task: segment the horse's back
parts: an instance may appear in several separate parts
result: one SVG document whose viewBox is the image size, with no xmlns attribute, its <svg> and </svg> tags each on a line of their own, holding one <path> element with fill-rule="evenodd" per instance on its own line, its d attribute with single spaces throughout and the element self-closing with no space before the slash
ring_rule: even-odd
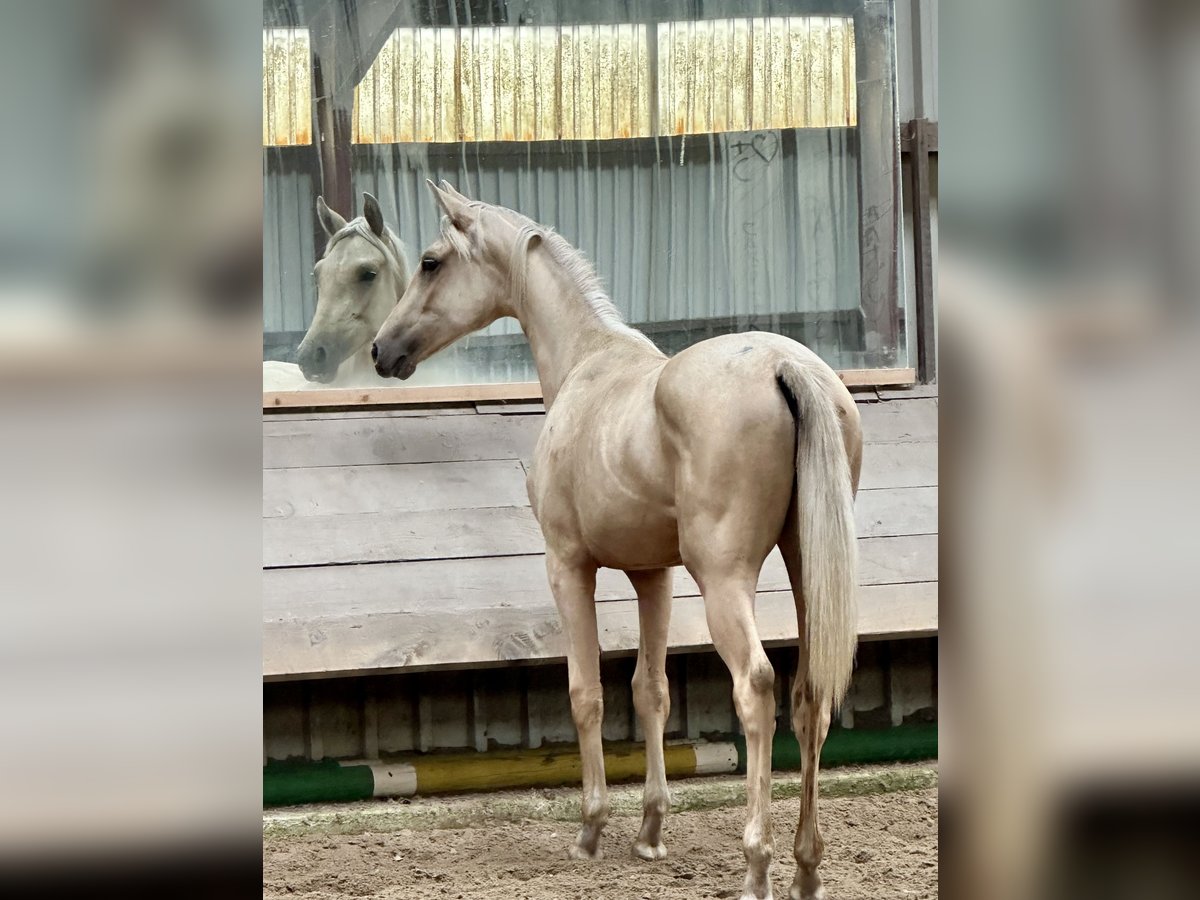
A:
<svg viewBox="0 0 1200 900">
<path fill-rule="evenodd" d="M 794 431 L 794 421 L 785 397 L 778 384 L 779 365 L 784 359 L 800 366 L 822 385 L 836 405 L 850 411 L 854 410 L 853 399 L 834 371 L 809 348 L 784 336 L 763 332 L 749 332 L 715 337 L 698 343 L 682 351 L 670 360 L 660 374 L 655 397 L 660 412 L 667 421 L 680 429 L 706 431 L 711 428 L 714 416 L 722 416 L 722 421 L 752 426 L 773 418 L 788 422 L 789 434 Z"/>
<path fill-rule="evenodd" d="M 766 511 L 766 518 L 772 523 L 786 511 L 795 477 L 797 424 L 788 394 L 779 381 L 783 364 L 801 368 L 830 398 L 840 418 L 852 470 L 856 471 L 861 454 L 861 431 L 855 402 L 834 371 L 807 347 L 783 336 L 761 332 L 720 336 L 695 344 L 671 359 L 661 372 L 654 396 L 668 451 L 678 471 L 676 481 L 681 509 L 689 504 L 688 493 L 699 506 L 718 509 L 725 505 L 742 505 Z"/>
</svg>

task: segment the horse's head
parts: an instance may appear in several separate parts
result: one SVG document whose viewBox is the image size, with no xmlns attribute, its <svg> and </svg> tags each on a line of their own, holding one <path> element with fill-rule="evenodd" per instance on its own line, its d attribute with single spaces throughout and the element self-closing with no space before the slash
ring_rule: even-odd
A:
<svg viewBox="0 0 1200 900">
<path fill-rule="evenodd" d="M 440 187 L 426 181 L 444 215 L 440 237 L 422 253 L 418 267 L 405 292 L 376 335 L 372 353 L 378 375 L 406 379 L 414 372 L 417 364 L 467 334 L 484 327 L 503 316 L 512 315 L 511 258 L 521 229 L 511 212 L 470 200 L 444 181 Z"/>
<path fill-rule="evenodd" d="M 322 197 L 317 200 L 318 217 L 329 239 L 324 255 L 314 268 L 317 284 L 317 308 L 312 322 L 297 352 L 297 362 L 306 379 L 326 383 L 334 380 L 342 363 L 369 345 L 407 285 L 408 275 L 400 243 L 385 225 L 378 203 L 371 194 L 364 194 L 363 215 L 349 222 L 328 207 Z"/>
</svg>

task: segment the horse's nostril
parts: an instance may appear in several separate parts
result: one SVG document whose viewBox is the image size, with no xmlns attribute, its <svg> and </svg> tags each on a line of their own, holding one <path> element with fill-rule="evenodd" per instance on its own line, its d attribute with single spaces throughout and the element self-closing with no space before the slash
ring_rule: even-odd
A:
<svg viewBox="0 0 1200 900">
<path fill-rule="evenodd" d="M 377 344 L 373 342 L 371 348 L 370 352 L 371 358 L 373 362 L 378 362 L 378 348 Z"/>
<path fill-rule="evenodd" d="M 315 362 L 319 365 L 324 363 L 326 355 L 325 347 L 319 346 L 315 348 L 314 354 Z"/>
</svg>

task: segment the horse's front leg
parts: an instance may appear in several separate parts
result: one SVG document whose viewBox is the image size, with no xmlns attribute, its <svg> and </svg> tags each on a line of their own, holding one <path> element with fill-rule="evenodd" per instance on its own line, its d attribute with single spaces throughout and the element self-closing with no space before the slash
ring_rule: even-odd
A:
<svg viewBox="0 0 1200 900">
<path fill-rule="evenodd" d="M 550 584 L 567 639 L 569 689 L 573 718 L 577 729 L 582 769 L 582 827 L 569 855 L 578 859 L 599 859 L 602 855 L 599 845 L 600 836 L 609 814 L 602 744 L 603 699 L 599 665 L 599 649 L 594 599 L 596 566 L 567 560 L 552 551 L 547 554 L 547 568 Z"/>
<path fill-rule="evenodd" d="M 666 659 L 672 595 L 672 569 L 627 573 L 638 597 L 640 632 L 639 652 L 632 685 L 634 704 L 639 717 L 645 741 L 646 769 L 642 826 L 633 848 L 634 855 L 647 860 L 658 860 L 668 855 L 662 840 L 662 826 L 669 804 L 663 744 L 666 721 L 670 711 L 669 687 L 666 675 Z"/>
</svg>

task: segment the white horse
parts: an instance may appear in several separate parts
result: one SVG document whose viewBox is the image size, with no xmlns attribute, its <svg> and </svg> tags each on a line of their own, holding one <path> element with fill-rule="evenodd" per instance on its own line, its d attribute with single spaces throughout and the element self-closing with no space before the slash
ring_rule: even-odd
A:
<svg viewBox="0 0 1200 900">
<path fill-rule="evenodd" d="M 298 368 L 286 363 L 264 363 L 264 390 L 293 390 L 308 387 L 355 387 L 379 383 L 370 354 L 371 341 L 408 285 L 410 276 L 405 247 L 383 220 L 378 202 L 370 193 L 363 193 L 363 215 L 348 222 L 317 197 L 317 216 L 328 238 L 324 255 L 314 268 L 317 284 L 317 306 L 314 318 L 297 351 Z"/>
<path fill-rule="evenodd" d="M 834 704 L 841 700 L 850 678 L 856 644 L 854 500 L 861 462 L 861 430 L 856 404 L 835 373 L 810 350 L 783 336 L 756 332 L 708 339 L 668 359 L 647 337 L 623 324 L 585 258 L 557 234 L 509 210 L 469 200 L 445 183 L 430 187 L 444 214 L 441 237 L 423 253 L 418 271 L 371 348 L 380 375 L 408 378 L 421 361 L 463 335 L 504 316 L 517 317 L 531 345 L 547 409 L 527 487 L 546 541 L 548 576 L 567 639 L 570 700 L 579 737 L 583 779 L 582 828 L 570 852 L 574 858 L 596 858 L 609 809 L 601 744 L 602 696 L 594 596 L 596 570 L 602 566 L 626 570 L 638 596 L 641 637 L 632 690 L 646 740 L 647 766 L 643 821 L 633 851 L 644 860 L 665 857 L 661 826 L 668 806 L 662 739 L 670 704 L 665 668 L 673 566 L 683 563 L 701 588 L 712 642 L 732 674 L 734 699 L 747 744 L 748 817 L 742 840 L 747 863 L 744 898 L 771 898 L 769 871 L 774 844 L 770 810 L 771 746 L 775 726 L 774 673 L 755 629 L 754 602 L 759 569 L 773 546 L 782 549 L 796 602 L 801 653 L 792 696 L 792 720 L 803 754 L 803 802 L 793 850 L 798 867 L 789 896 L 809 900 L 824 895 L 817 869 L 824 849 L 817 822 L 817 765 Z"/>
</svg>

